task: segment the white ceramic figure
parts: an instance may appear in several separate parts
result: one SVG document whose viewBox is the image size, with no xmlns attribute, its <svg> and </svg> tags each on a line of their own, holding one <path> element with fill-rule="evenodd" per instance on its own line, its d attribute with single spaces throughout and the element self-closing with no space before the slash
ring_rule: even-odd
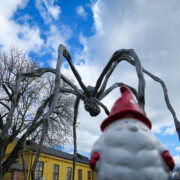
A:
<svg viewBox="0 0 180 180">
<path fill-rule="evenodd" d="M 109 117 L 105 119 L 101 125 L 102 134 L 94 144 L 92 150 L 90 162 L 91 168 L 96 170 L 97 174 L 98 180 L 168 180 L 168 172 L 174 168 L 174 161 L 166 147 L 155 137 L 151 131 L 151 123 L 149 119 L 142 113 L 139 106 L 135 101 L 129 88 L 125 86 L 121 86 L 121 90 L 122 96 L 115 103 L 112 109 Z"/>
</svg>

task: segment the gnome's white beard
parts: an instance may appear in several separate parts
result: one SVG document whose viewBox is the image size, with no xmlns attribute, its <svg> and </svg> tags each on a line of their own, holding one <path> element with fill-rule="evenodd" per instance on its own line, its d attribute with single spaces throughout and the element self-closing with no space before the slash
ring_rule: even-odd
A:
<svg viewBox="0 0 180 180">
<path fill-rule="evenodd" d="M 161 153 L 166 149 L 164 145 L 153 135 L 146 125 L 137 120 L 131 119 L 125 119 L 119 120 L 114 122 L 107 127 L 104 131 L 101 137 L 97 140 L 99 144 L 95 144 L 93 150 L 94 151 L 97 149 L 101 154 L 101 158 L 97 165 L 98 173 L 98 180 L 167 180 L 167 173 L 164 167 L 163 162 L 161 158 Z"/>
</svg>

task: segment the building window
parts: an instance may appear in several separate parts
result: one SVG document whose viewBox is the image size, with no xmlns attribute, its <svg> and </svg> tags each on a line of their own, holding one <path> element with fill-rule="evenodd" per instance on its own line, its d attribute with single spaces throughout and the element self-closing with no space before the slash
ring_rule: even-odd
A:
<svg viewBox="0 0 180 180">
<path fill-rule="evenodd" d="M 68 167 L 67 168 L 67 180 L 71 180 L 71 176 L 72 168 Z"/>
<path fill-rule="evenodd" d="M 59 178 L 59 165 L 54 164 L 53 173 L 53 180 L 58 180 Z"/>
<path fill-rule="evenodd" d="M 80 169 L 78 169 L 78 180 L 82 180 L 82 170 Z"/>
<path fill-rule="evenodd" d="M 88 171 L 88 180 L 91 180 L 91 171 Z"/>
<path fill-rule="evenodd" d="M 40 180 L 43 175 L 43 171 L 44 163 L 42 162 L 38 162 L 37 165 L 36 170 L 36 174 L 35 178 L 36 180 Z"/>
</svg>

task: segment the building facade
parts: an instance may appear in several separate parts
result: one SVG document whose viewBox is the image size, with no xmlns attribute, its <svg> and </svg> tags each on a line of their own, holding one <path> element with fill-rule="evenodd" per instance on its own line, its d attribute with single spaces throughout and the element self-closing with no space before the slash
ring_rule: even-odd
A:
<svg viewBox="0 0 180 180">
<path fill-rule="evenodd" d="M 36 171 L 36 180 L 71 180 L 72 178 L 73 162 L 73 155 L 68 153 L 51 148 L 45 147 L 43 147 L 37 164 Z M 89 165 L 89 159 L 86 157 L 79 154 L 77 154 L 77 159 L 75 176 L 75 180 L 96 180 L 96 172 L 92 171 Z M 21 156 L 19 156 L 19 158 L 11 167 L 10 172 L 6 174 L 3 178 L 3 180 L 24 180 L 24 176 L 22 163 Z M 28 144 L 26 147 L 25 156 L 26 168 L 26 172 L 27 180 L 31 180 L 30 174 L 30 170 L 32 166 L 35 157 L 37 144 Z M 16 143 L 17 142 L 13 142 L 13 143 L 9 145 L 6 153 L 7 157 L 8 155 L 12 150 Z"/>
</svg>

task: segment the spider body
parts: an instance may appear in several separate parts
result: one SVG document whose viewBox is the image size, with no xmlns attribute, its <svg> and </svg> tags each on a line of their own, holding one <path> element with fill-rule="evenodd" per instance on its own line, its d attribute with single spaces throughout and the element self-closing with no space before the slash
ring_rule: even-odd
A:
<svg viewBox="0 0 180 180">
<path fill-rule="evenodd" d="M 94 91 L 95 87 L 89 85 L 88 87 L 87 85 L 87 89 L 90 95 L 91 96 L 86 96 L 86 98 L 84 100 L 84 106 L 86 111 L 88 111 L 91 116 L 95 116 L 99 115 L 99 114 L 101 111 L 99 106 L 98 101 L 95 96 L 93 96 Z"/>
<path fill-rule="evenodd" d="M 89 112 L 91 116 L 95 116 L 99 115 L 99 114 L 101 111 L 98 103 L 96 99 L 92 97 L 88 97 L 90 98 L 86 98 L 84 101 L 84 104 L 85 110 Z"/>
</svg>

